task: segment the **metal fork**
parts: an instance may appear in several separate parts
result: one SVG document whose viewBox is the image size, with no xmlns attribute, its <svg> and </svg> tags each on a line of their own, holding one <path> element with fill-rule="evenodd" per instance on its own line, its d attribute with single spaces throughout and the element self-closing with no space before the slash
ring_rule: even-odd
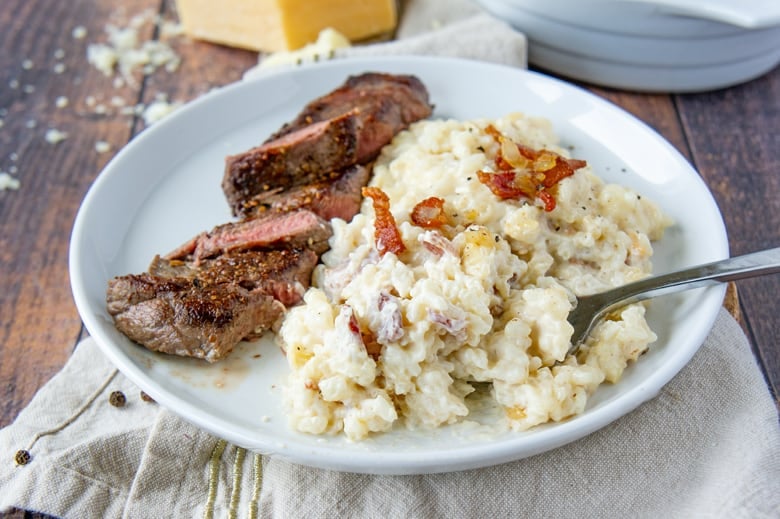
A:
<svg viewBox="0 0 780 519">
<path fill-rule="evenodd" d="M 575 353 L 586 339 L 594 325 L 609 312 L 623 306 L 657 296 L 698 287 L 764 275 L 780 273 L 780 247 L 766 250 L 692 267 L 682 270 L 648 278 L 593 295 L 577 297 L 574 309 L 568 315 L 568 322 L 574 327 L 569 354 Z"/>
</svg>

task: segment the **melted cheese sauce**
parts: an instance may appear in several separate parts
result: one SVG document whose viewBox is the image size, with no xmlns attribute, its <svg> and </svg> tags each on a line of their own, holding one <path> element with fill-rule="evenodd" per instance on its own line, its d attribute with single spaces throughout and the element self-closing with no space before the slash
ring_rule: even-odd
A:
<svg viewBox="0 0 780 519">
<path fill-rule="evenodd" d="M 371 183 L 389 195 L 390 207 L 407 250 L 399 255 L 378 253 L 374 241 L 374 215 L 371 199 L 364 201 L 361 212 L 348 223 L 335 219 L 331 248 L 315 271 L 313 287 L 305 294 L 304 304 L 289 311 L 278 335 L 291 369 L 284 399 L 293 429 L 314 434 L 344 434 L 353 441 L 396 427 L 427 429 L 469 421 L 469 397 L 477 385 L 500 411 L 495 427 L 520 431 L 550 421 L 559 421 L 583 411 L 589 396 L 601 383 L 619 381 L 624 369 L 656 339 L 645 320 L 645 307 L 639 304 L 626 307 L 598 326 L 577 357 L 567 356 L 572 329 L 566 320 L 573 294 L 593 293 L 645 277 L 651 272 L 651 241 L 661 238 L 670 222 L 652 202 L 623 187 L 605 184 L 586 166 L 554 187 L 557 207 L 549 213 L 533 200 L 500 200 L 477 178 L 476 172 L 493 170 L 499 144 L 483 130 L 491 123 L 505 136 L 536 149 L 546 148 L 567 157 L 546 120 L 511 114 L 497 120 L 421 121 L 397 136 L 378 158 Z M 449 225 L 434 230 L 413 225 L 410 215 L 415 205 L 432 195 L 442 198 Z"/>
</svg>

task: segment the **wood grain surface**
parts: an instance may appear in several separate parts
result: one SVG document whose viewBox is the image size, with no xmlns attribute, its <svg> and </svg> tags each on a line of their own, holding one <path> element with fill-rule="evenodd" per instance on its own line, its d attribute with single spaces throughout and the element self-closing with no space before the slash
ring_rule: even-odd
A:
<svg viewBox="0 0 780 519">
<path fill-rule="evenodd" d="M 183 61 L 176 72 L 159 70 L 148 76 L 136 72 L 133 80 L 120 85 L 86 62 L 87 44 L 106 41 L 105 25 L 125 26 L 133 16 L 146 13 L 147 20 L 140 28 L 140 38 L 157 39 L 164 37 L 152 21 L 155 14 L 176 21 L 172 0 L 126 0 L 120 3 L 107 0 L 4 0 L 0 15 L 0 171 L 10 173 L 21 182 L 18 190 L 0 190 L 0 428 L 11 423 L 43 384 L 60 369 L 85 333 L 72 299 L 68 276 L 68 245 L 74 217 L 88 188 L 112 155 L 145 127 L 141 118 L 123 114 L 120 105 L 147 104 L 163 96 L 174 102 L 186 102 L 215 88 L 235 81 L 258 59 L 254 53 L 207 44 L 179 36 L 167 40 Z M 712 191 L 727 225 L 732 255 L 780 245 L 780 67 L 771 73 L 742 85 L 707 93 L 672 95 L 634 93 L 584 85 L 598 95 L 622 107 L 657 130 L 690 160 Z M 780 371 L 778 296 L 780 289 L 780 275 L 739 282 L 736 292 L 732 286 L 726 303 L 742 323 L 773 395 L 778 395 Z M 68 133 L 67 139 L 54 145 L 44 138 L 50 127 Z M 101 153 L 95 149 L 99 140 L 108 143 L 111 150 Z M 28 512 L 16 511 L 5 517 L 38 517 Z M 73 37 L 77 26 L 87 30 L 84 38 Z"/>
</svg>

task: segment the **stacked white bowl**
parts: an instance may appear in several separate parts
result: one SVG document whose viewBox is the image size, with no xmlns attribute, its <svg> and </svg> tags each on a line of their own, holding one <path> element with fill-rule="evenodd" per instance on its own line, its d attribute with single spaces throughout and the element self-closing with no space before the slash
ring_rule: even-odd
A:
<svg viewBox="0 0 780 519">
<path fill-rule="evenodd" d="M 753 79 L 771 70 L 780 63 L 780 0 L 477 0 L 486 10 L 509 23 L 529 38 L 529 63 L 560 75 L 600 85 L 649 92 L 695 92 L 727 87 Z"/>
</svg>

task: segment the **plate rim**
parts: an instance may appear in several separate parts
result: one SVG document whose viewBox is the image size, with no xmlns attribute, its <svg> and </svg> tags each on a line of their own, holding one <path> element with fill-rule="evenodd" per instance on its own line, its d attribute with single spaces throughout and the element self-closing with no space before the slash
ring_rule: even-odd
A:
<svg viewBox="0 0 780 519">
<path fill-rule="evenodd" d="M 661 375 L 654 374 L 620 398 L 621 406 L 612 405 L 598 410 L 584 422 L 575 420 L 554 424 L 546 437 L 520 436 L 516 440 L 465 451 L 459 448 L 457 459 L 442 461 L 440 456 L 423 456 L 420 452 L 388 453 L 371 452 L 372 464 L 359 466 L 339 458 L 336 453 L 323 448 L 315 452 L 292 452 L 283 446 L 260 442 L 205 420 L 191 404 L 184 407 L 184 415 L 178 398 L 156 390 L 160 387 L 141 370 L 128 363 L 125 355 L 102 332 L 84 291 L 85 272 L 81 270 L 79 245 L 85 240 L 86 220 L 104 184 L 130 149 L 140 146 L 168 126 L 176 124 L 179 117 L 174 113 L 142 132 L 120 150 L 103 168 L 85 195 L 73 224 L 69 252 L 69 272 L 73 297 L 84 325 L 106 355 L 130 380 L 153 396 L 161 405 L 190 423 L 240 446 L 308 466 L 351 472 L 379 474 L 415 474 L 443 472 L 481 467 L 511 461 L 550 450 L 586 436 L 628 413 L 656 395 L 688 362 L 701 345 L 715 321 L 726 287 L 712 287 L 704 303 L 715 308 L 706 322 L 699 323 L 694 341 L 697 345 L 674 357 L 675 363 Z M 578 86 L 544 74 L 499 64 L 460 58 L 409 56 L 389 56 L 369 58 L 346 58 L 289 71 L 284 71 L 225 86 L 214 92 L 191 101 L 182 109 L 197 110 L 211 100 L 210 96 L 226 96 L 238 89 L 250 88 L 255 81 L 274 81 L 279 74 L 316 74 L 315 68 L 343 69 L 345 75 L 360 67 L 369 70 L 408 66 L 411 62 L 417 66 L 435 66 L 447 69 L 454 67 L 475 67 L 481 69 L 496 69 L 525 78 L 550 82 L 568 91 L 584 96 L 600 108 L 615 111 L 654 137 L 659 144 L 666 147 L 695 174 L 692 165 L 660 134 L 638 118 L 614 104 Z M 728 241 L 722 217 L 711 192 L 697 174 L 697 180 L 710 199 L 719 217 L 719 229 L 712 231 L 717 235 L 719 255 L 728 256 Z M 519 439 L 522 448 L 516 447 Z"/>
</svg>

